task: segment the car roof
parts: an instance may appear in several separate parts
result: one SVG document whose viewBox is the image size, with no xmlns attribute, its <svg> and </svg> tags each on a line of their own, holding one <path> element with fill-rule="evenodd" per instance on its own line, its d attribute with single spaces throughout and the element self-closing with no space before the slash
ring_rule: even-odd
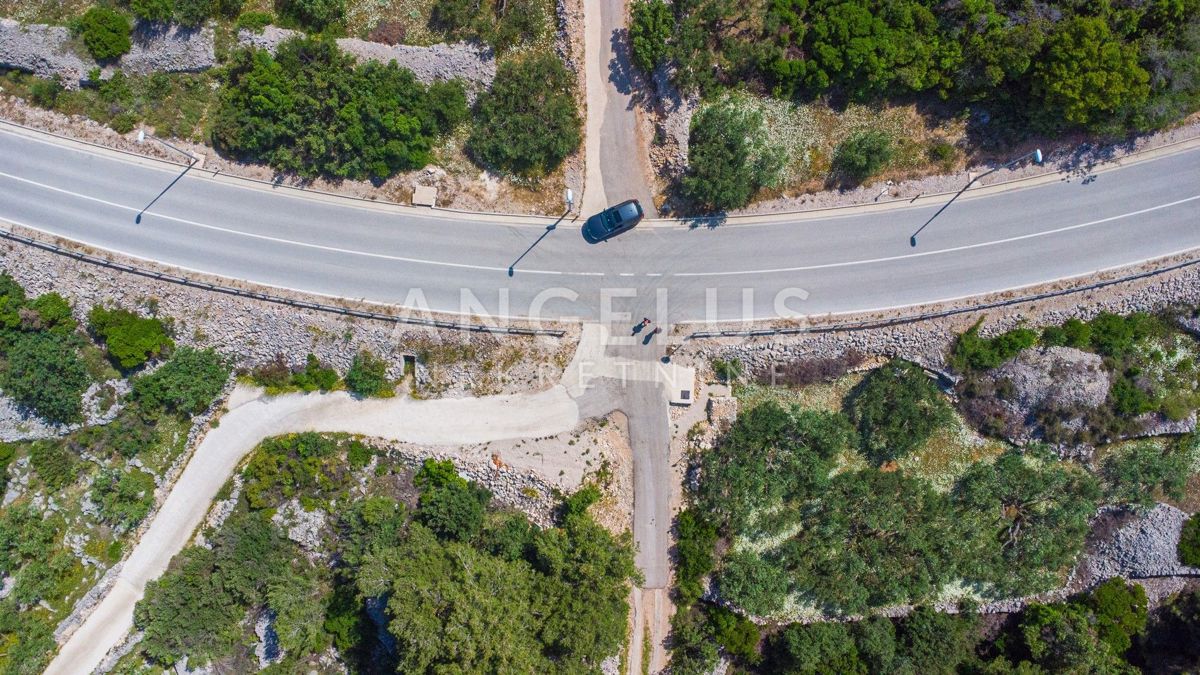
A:
<svg viewBox="0 0 1200 675">
<path fill-rule="evenodd" d="M 640 209 L 636 200 L 631 200 L 621 204 L 616 207 L 619 211 L 623 219 L 635 218 L 639 213 Z"/>
</svg>

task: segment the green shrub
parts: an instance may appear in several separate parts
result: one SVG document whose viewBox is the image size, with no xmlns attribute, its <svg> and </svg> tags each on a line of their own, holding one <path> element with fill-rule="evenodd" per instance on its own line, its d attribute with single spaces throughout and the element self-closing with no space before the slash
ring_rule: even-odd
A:
<svg viewBox="0 0 1200 675">
<path fill-rule="evenodd" d="M 880 172 L 891 160 L 894 152 L 892 141 L 888 135 L 881 131 L 862 131 L 852 135 L 838 145 L 835 151 L 833 161 L 833 169 L 836 174 L 853 183 L 861 183 L 870 177 Z"/>
<path fill-rule="evenodd" d="M 74 332 L 78 326 L 77 322 L 74 318 L 71 305 L 66 299 L 57 293 L 52 292 L 38 296 L 28 306 L 37 313 L 37 325 L 31 327 L 38 330 L 46 330 L 56 333 L 68 335 Z"/>
<path fill-rule="evenodd" d="M 947 424 L 951 417 L 951 410 L 935 383 L 917 365 L 904 361 L 895 360 L 871 372 L 852 393 L 847 402 L 847 413 L 861 435 L 863 449 L 869 459 L 877 465 L 901 458 L 925 443 L 935 431 Z"/>
<path fill-rule="evenodd" d="M 230 19 L 238 18 L 240 21 L 240 14 L 244 4 L 244 0 L 215 0 L 214 5 L 217 14 L 223 17 Z M 238 28 L 244 27 L 238 24 Z M 261 31 L 261 25 L 257 30 Z"/>
<path fill-rule="evenodd" d="M 782 154 L 767 144 L 766 130 L 762 116 L 756 111 L 744 111 L 735 100 L 704 107 L 693 117 L 689 134 L 688 172 L 682 179 L 682 189 L 687 198 L 709 211 L 723 211 L 745 206 L 759 189 L 776 182 L 782 163 Z"/>
<path fill-rule="evenodd" d="M 1122 655 L 1130 649 L 1134 638 L 1144 632 L 1148 618 L 1148 602 L 1146 594 L 1142 586 L 1138 584 L 1128 584 L 1121 577 L 1114 577 L 1097 586 L 1086 596 L 1085 603 L 1094 612 L 1096 619 L 1096 629 L 1100 640 L 1109 646 L 1113 654 Z"/>
<path fill-rule="evenodd" d="M 1188 480 L 1192 472 L 1193 454 L 1170 445 L 1159 446 L 1156 442 L 1138 442 L 1129 447 L 1107 455 L 1101 467 L 1101 474 L 1106 482 L 1109 498 L 1114 501 L 1144 508 L 1152 507 L 1159 496 L 1175 500 L 1183 500 Z"/>
<path fill-rule="evenodd" d="M 130 7 L 135 16 L 144 20 L 158 22 L 164 22 L 171 19 L 175 8 L 173 0 L 132 0 Z"/>
<path fill-rule="evenodd" d="M 375 453 L 372 448 L 358 441 L 352 441 L 347 448 L 347 461 L 351 468 L 357 470 L 366 467 Z"/>
<path fill-rule="evenodd" d="M 1050 326 L 1042 330 L 1041 343 L 1047 346 L 1063 346 L 1086 350 L 1091 344 L 1091 324 L 1072 318 L 1063 323 L 1060 327 Z"/>
<path fill-rule="evenodd" d="M 347 387 L 351 392 L 359 396 L 367 397 L 384 395 L 389 392 L 390 383 L 387 377 L 387 362 L 368 351 L 364 350 L 355 355 L 345 379 Z"/>
<path fill-rule="evenodd" d="M 20 312 L 25 305 L 27 300 L 25 292 L 22 286 L 6 273 L 0 273 L 0 328 L 14 330 L 20 327 L 22 322 Z"/>
<path fill-rule="evenodd" d="M 353 57 L 340 51 L 332 40 L 297 38 L 282 43 L 274 57 L 264 51 L 243 50 L 233 55 L 226 70 L 226 84 L 212 122 L 212 141 L 224 151 L 245 159 L 265 162 L 277 170 L 312 177 L 323 175 L 353 179 L 386 178 L 398 171 L 419 168 L 431 162 L 434 142 L 452 129 L 448 124 L 465 118 L 465 97 L 452 95 L 459 83 L 449 83 L 427 87 L 418 82 L 410 71 L 399 68 L 393 61 L 384 66 L 375 61 L 358 65 Z"/>
<path fill-rule="evenodd" d="M 772 672 L 805 674 L 832 673 L 858 674 L 864 671 L 855 642 L 846 623 L 815 623 L 807 625 L 796 624 L 789 626 L 772 640 L 769 649 L 771 657 Z"/>
<path fill-rule="evenodd" d="M 418 487 L 424 489 L 431 489 L 445 487 L 467 487 L 467 481 L 459 475 L 456 468 L 451 460 L 437 460 L 428 457 L 423 463 L 422 467 L 414 476 L 414 484 Z"/>
<path fill-rule="evenodd" d="M 256 33 L 262 33 L 264 28 L 274 22 L 274 18 L 272 14 L 265 12 L 260 12 L 252 11 L 241 14 L 237 19 L 234 27 L 239 30 L 247 30 Z"/>
<path fill-rule="evenodd" d="M 473 158 L 483 165 L 501 172 L 532 178 L 539 178 L 555 170 L 565 158 L 577 149 L 581 141 L 581 121 L 573 97 L 574 78 L 554 54 L 531 54 L 505 61 L 499 65 L 491 90 L 480 98 L 467 148 Z"/>
<path fill-rule="evenodd" d="M 458 541 L 470 541 L 476 538 L 482 529 L 484 512 L 491 495 L 487 490 L 477 487 L 473 484 L 467 485 L 450 484 L 445 486 L 428 488 L 421 493 L 418 515 L 422 522 L 440 538 Z"/>
<path fill-rule="evenodd" d="M 757 647 L 760 638 L 759 629 L 752 621 L 723 607 L 715 606 L 709 606 L 706 610 L 715 640 L 732 656 L 752 664 L 758 662 L 759 658 Z"/>
<path fill-rule="evenodd" d="M 1200 567 L 1200 515 L 1193 514 L 1184 524 L 1178 545 L 1178 554 L 1181 563 L 1191 567 Z"/>
<path fill-rule="evenodd" d="M 662 0 L 635 0 L 630 7 L 631 18 L 629 29 L 629 40 L 632 59 L 635 65 L 649 75 L 667 56 L 669 48 L 668 44 L 674 25 L 674 18 L 669 5 Z"/>
<path fill-rule="evenodd" d="M 97 305 L 89 313 L 89 328 L 103 341 L 111 358 L 117 366 L 124 370 L 130 370 L 142 365 L 151 358 L 157 358 L 172 348 L 174 344 L 167 334 L 163 322 L 155 318 L 144 318 L 128 310 L 120 309 L 108 309 Z"/>
<path fill-rule="evenodd" d="M 744 368 L 740 360 L 735 358 L 728 361 L 721 359 L 714 359 L 712 362 L 713 373 L 722 381 L 728 383 L 732 383 L 739 379 L 744 373 Z"/>
<path fill-rule="evenodd" d="M 199 26 L 213 14 L 213 0 L 174 0 L 174 16 L 177 22 L 184 26 L 191 27 Z"/>
<path fill-rule="evenodd" d="M 1101 313 L 1089 322 L 1090 326 L 1089 342 L 1092 349 L 1104 356 L 1119 358 L 1128 354 L 1137 342 L 1148 337 L 1164 334 L 1164 328 L 1161 321 L 1150 315 L 1141 312 L 1123 316 L 1107 313 Z"/>
<path fill-rule="evenodd" d="M 91 383 L 85 366 L 78 354 L 73 337 L 49 332 L 18 333 L 13 339 L 12 345 L 7 354 L 7 364 L 0 373 L 0 383 L 5 393 L 18 403 L 29 408 L 48 421 L 56 423 L 68 423 L 82 421 L 81 397 Z"/>
<path fill-rule="evenodd" d="M 75 482 L 79 472 L 78 461 L 74 454 L 61 443 L 50 440 L 41 440 L 33 443 L 29 450 L 30 463 L 34 470 L 50 492 L 56 492 Z"/>
<path fill-rule="evenodd" d="M 679 513 L 676 523 L 676 588 L 679 594 L 681 604 L 686 605 L 696 602 L 703 592 L 702 579 L 713 571 L 715 563 L 713 550 L 717 540 L 717 528 L 705 519 L 703 513 L 695 508 L 688 508 Z"/>
<path fill-rule="evenodd" d="M 196 415 L 206 410 L 221 392 L 229 375 L 229 369 L 218 354 L 211 350 L 198 350 L 188 347 L 182 347 L 175 352 L 170 359 L 154 372 L 135 378 L 132 382 L 133 396 L 138 402 L 151 409 L 161 409 L 187 415 Z"/>
<path fill-rule="evenodd" d="M 343 19 L 346 11 L 345 0 L 276 0 L 276 9 L 281 16 L 287 17 L 297 22 L 301 27 L 314 31 L 321 31 L 332 25 L 339 24 Z"/>
<path fill-rule="evenodd" d="M 984 320 L 981 319 L 966 332 L 958 336 L 952 348 L 949 360 L 954 367 L 961 371 L 991 369 L 1016 356 L 1019 352 L 1036 344 L 1039 336 L 1037 332 L 1026 328 L 1013 329 L 992 338 L 982 338 L 977 334 Z"/>
<path fill-rule="evenodd" d="M 135 469 L 124 471 L 117 469 L 108 469 L 100 472 L 94 481 L 91 492 L 91 500 L 99 506 L 101 518 L 107 523 L 122 530 L 135 528 L 146 516 L 153 505 L 155 485 L 153 476 L 145 472 Z"/>
<path fill-rule="evenodd" d="M 53 109 L 58 101 L 59 96 L 63 93 L 64 89 L 61 82 L 61 78 L 57 74 L 49 79 L 38 78 L 34 80 L 30 88 L 30 100 L 37 106 L 48 109 Z"/>
<path fill-rule="evenodd" d="M 128 52 L 131 48 L 131 27 L 128 19 L 122 14 L 106 7 L 92 6 L 81 17 L 79 25 L 84 43 L 93 58 L 101 62 L 113 60 Z"/>
<path fill-rule="evenodd" d="M 507 0 L 496 4 L 498 17 L 493 27 L 483 32 L 483 37 L 499 53 L 505 52 L 519 45 L 535 43 L 545 33 L 548 24 L 547 11 L 547 3 L 543 0 Z"/>
<path fill-rule="evenodd" d="M 928 152 L 930 159 L 938 164 L 942 169 L 947 170 L 953 167 L 957 152 L 953 144 L 945 141 L 936 141 L 930 145 Z"/>
</svg>

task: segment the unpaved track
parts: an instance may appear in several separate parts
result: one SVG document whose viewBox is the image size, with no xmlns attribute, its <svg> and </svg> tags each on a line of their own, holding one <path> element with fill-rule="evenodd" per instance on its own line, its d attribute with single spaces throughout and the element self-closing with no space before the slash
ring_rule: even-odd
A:
<svg viewBox="0 0 1200 675">
<path fill-rule="evenodd" d="M 238 389 L 229 403 L 231 408 L 201 442 L 171 492 L 118 575 L 112 589 L 61 649 L 45 673 L 69 675 L 92 672 L 112 647 L 119 644 L 132 627 L 134 606 L 142 596 L 147 582 L 160 576 L 176 553 L 186 545 L 217 494 L 243 457 L 265 437 L 300 431 L 348 432 L 414 443 L 454 445 L 519 438 L 551 436 L 573 429 L 579 423 L 579 409 L 563 387 L 558 385 L 548 391 L 525 395 L 419 401 L 404 399 L 356 400 L 344 393 L 253 398 L 256 390 Z M 514 455 L 508 463 L 518 470 L 527 469 L 554 476 L 567 468 L 582 473 L 580 457 L 565 454 L 550 460 Z"/>
</svg>

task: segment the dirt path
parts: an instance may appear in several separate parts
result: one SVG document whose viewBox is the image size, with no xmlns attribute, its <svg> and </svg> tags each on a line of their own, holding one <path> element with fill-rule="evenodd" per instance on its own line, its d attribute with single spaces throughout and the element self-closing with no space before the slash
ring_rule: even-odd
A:
<svg viewBox="0 0 1200 675">
<path fill-rule="evenodd" d="M 133 606 L 141 599 L 146 583 L 162 574 L 175 554 L 185 546 L 218 492 L 244 456 L 264 438 L 285 433 L 305 431 L 340 431 L 421 444 L 458 444 L 555 435 L 573 429 L 579 422 L 579 409 L 564 387 L 558 386 L 547 391 L 528 395 L 422 401 L 405 399 L 357 400 L 342 392 L 322 395 L 289 395 L 264 399 L 256 389 L 238 388 L 231 398 L 228 411 L 205 437 L 129 558 L 124 562 L 111 590 L 62 647 L 46 674 L 90 673 L 133 627 Z M 559 471 L 581 476 L 587 467 L 577 454 L 532 457 L 515 454 L 504 459 L 510 466 L 560 479 Z"/>
</svg>

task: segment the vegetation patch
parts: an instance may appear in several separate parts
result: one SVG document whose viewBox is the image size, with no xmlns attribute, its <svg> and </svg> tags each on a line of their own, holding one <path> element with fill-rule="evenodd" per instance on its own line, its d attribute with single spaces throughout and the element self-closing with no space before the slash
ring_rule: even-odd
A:
<svg viewBox="0 0 1200 675">
<path fill-rule="evenodd" d="M 362 446 L 344 438 L 302 434 L 265 441 L 251 456 L 243 473 L 245 489 L 232 514 L 217 531 L 205 534 L 213 548 L 191 547 L 177 555 L 166 575 L 150 584 L 134 618 L 145 637 L 128 661 L 132 667 L 210 661 L 217 667 L 247 662 L 257 638 L 250 630 L 262 610 L 270 611 L 283 654 L 275 667 L 285 671 L 315 668 L 331 646 L 353 672 L 580 672 L 594 670 L 621 646 L 626 628 L 628 583 L 636 578 L 630 537 L 613 538 L 586 513 L 599 494 L 586 488 L 565 500 L 558 525 L 540 530 L 520 514 L 493 508 L 488 491 L 459 477 L 452 463 L 428 460 L 416 475 L 382 458 L 366 493 L 357 491 L 360 477 L 347 468 L 347 459 Z M 292 499 L 323 513 L 328 525 L 320 531 L 320 547 L 335 564 L 315 563 L 272 522 L 272 515 Z M 420 494 L 415 503 L 395 500 L 396 491 Z"/>
</svg>

